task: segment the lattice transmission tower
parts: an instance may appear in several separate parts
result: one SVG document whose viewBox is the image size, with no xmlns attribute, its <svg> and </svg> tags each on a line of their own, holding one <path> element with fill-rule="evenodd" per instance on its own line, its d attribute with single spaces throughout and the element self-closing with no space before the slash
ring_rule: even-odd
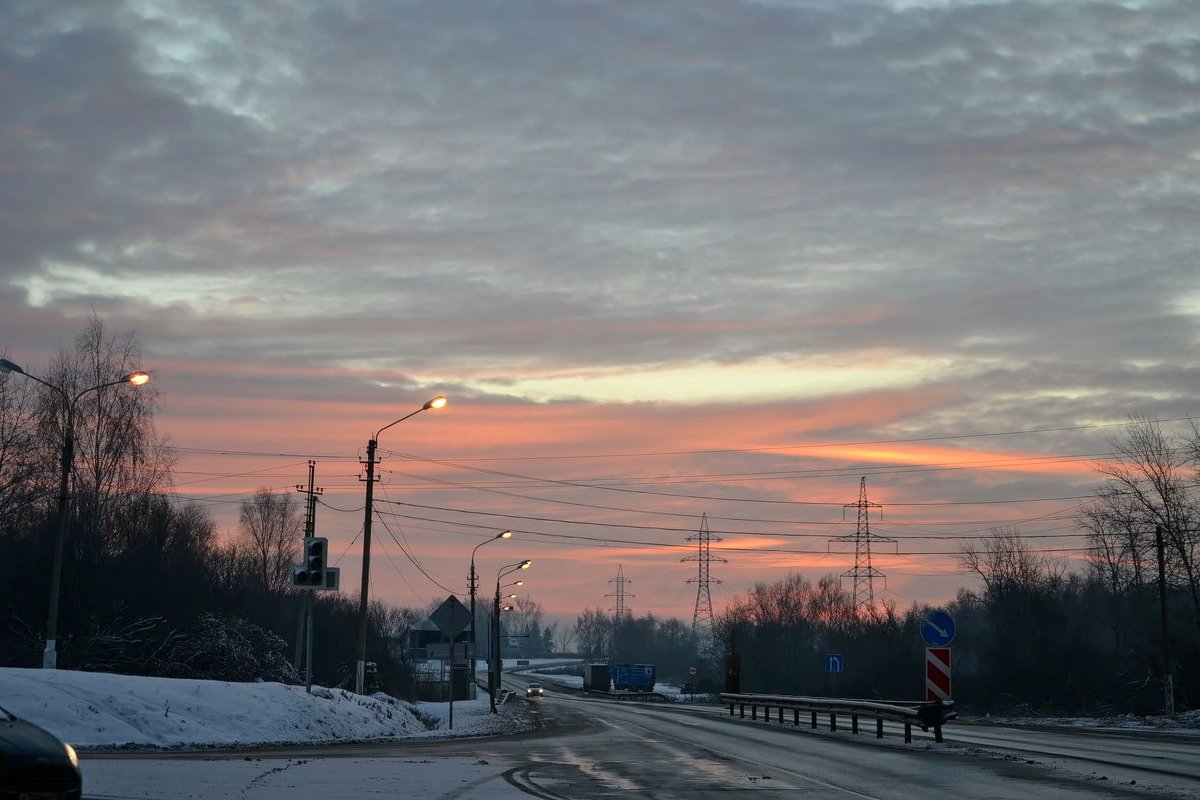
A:
<svg viewBox="0 0 1200 800">
<path fill-rule="evenodd" d="M 632 580 L 624 576 L 622 565 L 618 565 L 617 576 L 607 582 L 616 586 L 615 591 L 605 595 L 605 597 L 615 597 L 615 606 L 609 609 L 614 613 L 614 622 L 632 616 L 632 611 L 626 605 L 626 597 L 637 597 L 631 593 L 627 593 L 625 588 Z"/>
<path fill-rule="evenodd" d="M 721 580 L 711 577 L 710 564 L 713 562 L 728 563 L 726 558 L 711 555 L 711 543 L 722 541 L 721 537 L 712 535 L 709 529 L 706 514 L 702 514 L 700 532 L 687 538 L 688 542 L 697 542 L 698 551 L 696 555 L 683 558 L 680 562 L 697 562 L 698 571 L 695 577 L 687 579 L 687 583 L 697 583 L 697 596 L 692 625 L 693 636 L 702 647 L 711 646 L 713 638 L 713 613 L 710 587 L 712 583 L 720 584 Z"/>
<path fill-rule="evenodd" d="M 834 538 L 829 542 L 853 542 L 855 546 L 855 563 L 852 569 L 844 573 L 840 577 L 853 579 L 853 606 L 856 614 L 863 610 L 868 610 L 874 607 L 873 586 L 873 579 L 877 577 L 886 578 L 886 575 L 873 567 L 871 559 L 871 543 L 895 543 L 895 539 L 875 535 L 871 533 L 869 526 L 869 513 L 872 508 L 882 509 L 881 505 L 867 501 L 865 475 L 860 480 L 860 493 L 858 502 L 845 504 L 844 509 L 855 508 L 857 512 L 857 527 L 854 535 Z"/>
</svg>

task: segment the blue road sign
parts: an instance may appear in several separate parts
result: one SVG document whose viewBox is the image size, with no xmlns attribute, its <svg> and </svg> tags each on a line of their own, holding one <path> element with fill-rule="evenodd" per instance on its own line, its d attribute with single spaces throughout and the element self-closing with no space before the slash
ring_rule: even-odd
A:
<svg viewBox="0 0 1200 800">
<path fill-rule="evenodd" d="M 921 628 L 921 634 L 924 641 L 929 647 L 945 647 L 955 638 L 955 624 L 952 617 L 946 612 L 941 610 L 934 610 L 929 612 L 924 616 Z"/>
<path fill-rule="evenodd" d="M 826 671 L 830 673 L 842 673 L 844 670 L 844 658 L 842 654 L 835 654 L 831 653 L 825 655 Z"/>
</svg>

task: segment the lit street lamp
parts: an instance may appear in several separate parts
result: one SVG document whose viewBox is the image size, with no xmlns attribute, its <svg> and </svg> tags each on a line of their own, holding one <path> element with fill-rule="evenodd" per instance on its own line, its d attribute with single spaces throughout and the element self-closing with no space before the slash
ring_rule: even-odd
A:
<svg viewBox="0 0 1200 800">
<path fill-rule="evenodd" d="M 54 391 L 61 399 L 64 416 L 63 439 L 60 462 L 59 491 L 57 510 L 57 529 L 52 568 L 46 640 L 42 666 L 46 669 L 55 669 L 57 664 L 56 651 L 57 623 L 63 554 L 69 507 L 69 484 L 74 455 L 74 421 L 76 405 L 85 394 L 105 388 L 128 383 L 139 387 L 150 380 L 149 374 L 141 371 L 130 373 L 117 380 L 96 385 L 78 392 L 73 397 L 64 389 L 26 372 L 20 366 L 9 360 L 0 358 L 0 373 L 6 374 L 12 372 L 22 375 Z"/>
<path fill-rule="evenodd" d="M 489 674 L 490 709 L 491 713 L 496 713 L 496 698 L 501 686 L 502 662 L 500 646 L 500 592 L 501 586 L 500 582 L 502 578 L 517 571 L 527 569 L 531 566 L 532 561 L 527 559 L 520 562 L 504 566 L 498 571 L 495 591 L 492 622 L 493 626 L 492 651 L 493 667 Z M 524 582 L 519 580 L 514 586 Z"/>
<path fill-rule="evenodd" d="M 385 430 L 425 410 L 442 408 L 448 402 L 444 396 L 437 396 L 427 402 L 420 408 L 390 423 L 377 431 L 368 441 L 366 463 L 366 476 L 365 513 L 363 529 L 363 551 L 358 640 L 358 656 L 356 668 L 356 693 L 360 694 L 364 692 L 368 611 L 368 598 L 371 533 L 373 514 L 373 495 L 375 456 L 378 437 Z"/>
<path fill-rule="evenodd" d="M 481 547 L 498 539 L 507 539 L 512 537 L 512 532 L 508 529 L 476 545 L 472 551 L 471 555 L 469 575 L 470 617 L 470 630 L 469 637 L 471 649 L 471 664 L 470 679 L 473 685 L 476 679 L 476 626 L 475 619 L 476 613 L 477 575 L 475 569 L 475 553 Z"/>
</svg>

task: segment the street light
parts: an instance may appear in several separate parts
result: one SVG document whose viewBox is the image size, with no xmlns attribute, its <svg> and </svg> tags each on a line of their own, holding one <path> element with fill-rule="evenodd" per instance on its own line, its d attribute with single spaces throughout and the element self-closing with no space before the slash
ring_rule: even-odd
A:
<svg viewBox="0 0 1200 800">
<path fill-rule="evenodd" d="M 490 712 L 496 714 L 496 697 L 501 685 L 502 660 L 500 650 L 500 592 L 501 586 L 500 582 L 502 578 L 517 571 L 527 569 L 531 566 L 532 561 L 527 559 L 519 562 L 501 567 L 497 574 L 493 611 L 493 635 L 492 639 L 493 649 L 492 655 L 493 667 L 489 674 Z M 522 580 L 511 585 L 523 584 Z"/>
<path fill-rule="evenodd" d="M 0 358 L 0 373 L 6 374 L 11 372 L 20 374 L 54 391 L 61 399 L 64 415 L 63 441 L 60 460 L 59 491 L 57 507 L 57 529 L 52 568 L 46 640 L 42 665 L 44 669 L 55 669 L 57 662 L 56 650 L 57 624 L 63 554 L 69 507 L 69 484 L 74 452 L 74 420 L 76 404 L 85 394 L 105 388 L 127 383 L 140 386 L 151 380 L 148 373 L 140 371 L 130 373 L 115 381 L 106 382 L 85 389 L 72 396 L 64 389 L 27 372 L 18 365 L 7 359 Z"/>
<path fill-rule="evenodd" d="M 473 685 L 476 679 L 476 628 L 475 619 L 476 613 L 477 575 L 475 569 L 475 553 L 479 548 L 496 540 L 512 538 L 512 530 L 505 530 L 476 545 L 473 549 L 471 555 L 469 576 L 470 614 L 470 625 L 471 667 L 470 678 Z"/>
<path fill-rule="evenodd" d="M 437 396 L 428 401 L 420 408 L 392 422 L 375 432 L 367 443 L 365 511 L 363 530 L 363 551 L 358 640 L 358 656 L 356 668 L 356 694 L 363 694 L 365 676 L 370 550 L 373 513 L 373 487 L 375 480 L 374 467 L 378 436 L 385 430 L 426 410 L 443 408 L 447 402 L 445 396 Z"/>
</svg>

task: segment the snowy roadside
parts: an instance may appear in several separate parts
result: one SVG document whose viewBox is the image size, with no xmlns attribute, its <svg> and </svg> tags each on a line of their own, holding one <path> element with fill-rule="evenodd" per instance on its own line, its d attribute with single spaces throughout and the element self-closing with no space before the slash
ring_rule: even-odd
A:
<svg viewBox="0 0 1200 800">
<path fill-rule="evenodd" d="M 34 669 L 0 669 L 0 707 L 43 727 L 82 752 L 121 749 L 164 749 L 285 745 L 374 740 L 442 738 L 516 733 L 531 729 L 533 723 L 515 707 L 501 706 L 499 714 L 491 714 L 487 696 L 453 703 L 453 730 L 450 726 L 450 703 L 409 703 L 381 694 L 366 698 L 344 690 L 314 687 L 311 696 L 302 687 L 273 683 L 246 683 L 125 676 L 116 674 Z"/>
<path fill-rule="evenodd" d="M 85 753 L 127 749 L 164 749 L 250 747 L 338 742 L 422 739 L 513 734 L 531 730 L 534 722 L 522 712 L 524 703 L 501 705 L 498 714 L 491 714 L 486 693 L 473 700 L 454 702 L 452 729 L 449 703 L 409 703 L 381 694 L 366 698 L 344 690 L 315 687 L 309 696 L 302 687 L 271 683 L 245 683 L 141 677 L 42 669 L 0 669 L 0 706 L 43 727 Z M 1200 711 L 1190 711 L 1171 718 L 1126 716 L 1102 719 L 1058 718 L 964 718 L 960 723 L 1157 731 L 1200 735 Z M 536 662 L 523 672 L 529 681 L 581 689 L 581 677 L 538 673 Z M 685 700 L 676 687 L 659 683 L 654 689 L 672 699 Z"/>
</svg>

